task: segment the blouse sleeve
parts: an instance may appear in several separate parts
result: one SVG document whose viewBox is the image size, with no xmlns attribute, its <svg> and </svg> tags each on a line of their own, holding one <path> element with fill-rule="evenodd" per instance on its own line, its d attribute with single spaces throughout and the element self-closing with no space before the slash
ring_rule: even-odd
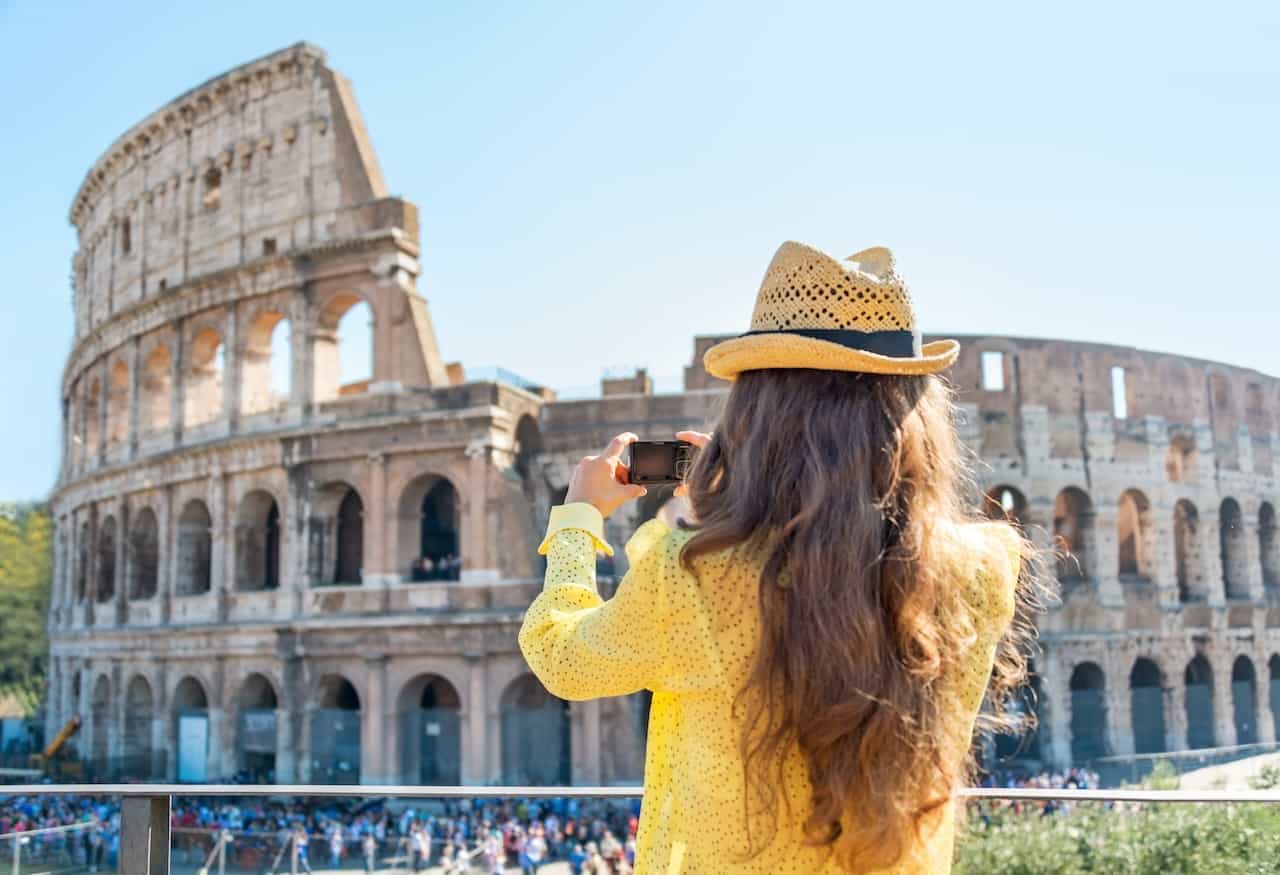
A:
<svg viewBox="0 0 1280 875">
<path fill-rule="evenodd" d="M 544 589 L 528 609 L 518 640 L 528 664 L 550 693 L 569 701 L 628 694 L 661 686 L 673 669 L 674 638 L 692 623 L 687 604 L 673 604 L 672 589 L 692 585 L 692 579 L 679 565 L 678 550 L 661 549 L 671 532 L 656 519 L 641 526 L 626 547 L 632 566 L 609 601 L 602 600 L 596 587 L 595 560 L 597 550 L 608 548 L 594 519 L 580 504 L 556 508 L 541 550 L 548 557 Z"/>
</svg>

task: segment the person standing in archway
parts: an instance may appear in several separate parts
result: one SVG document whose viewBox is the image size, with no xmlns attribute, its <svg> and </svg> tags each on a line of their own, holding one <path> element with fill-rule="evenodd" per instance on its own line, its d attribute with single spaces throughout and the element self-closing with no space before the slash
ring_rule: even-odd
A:
<svg viewBox="0 0 1280 875">
<path fill-rule="evenodd" d="M 578 463 L 563 506 L 554 508 L 540 552 L 548 557 L 544 590 L 527 611 L 519 642 L 530 667 L 553 695 L 574 700 L 654 691 L 635 868 L 637 873 L 946 873 L 952 865 L 955 791 L 967 780 L 972 730 L 985 692 L 998 711 L 1025 673 L 1026 622 L 1013 623 L 1027 548 L 1015 530 L 1004 522 L 982 522 L 978 507 L 970 507 L 950 387 L 937 376 L 959 356 L 955 341 L 922 342 L 911 301 L 888 249 L 873 248 L 840 261 L 799 243 L 779 248 L 759 290 L 750 332 L 709 349 L 705 368 L 732 385 L 714 435 L 684 432 L 676 436 L 702 448 L 685 485 L 690 509 L 674 527 L 655 519 L 641 527 L 625 547 L 631 568 L 608 602 L 596 590 L 595 555 L 613 551 L 603 536 L 603 519 L 645 490 L 629 481 L 623 454 L 636 435 L 619 434 L 602 453 Z"/>
</svg>

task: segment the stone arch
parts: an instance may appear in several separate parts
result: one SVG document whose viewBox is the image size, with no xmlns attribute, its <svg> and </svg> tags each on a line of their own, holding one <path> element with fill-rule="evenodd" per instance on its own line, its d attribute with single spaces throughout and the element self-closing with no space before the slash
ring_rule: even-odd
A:
<svg viewBox="0 0 1280 875">
<path fill-rule="evenodd" d="M 1130 692 L 1131 722 L 1134 740 L 1134 752 L 1138 754 L 1161 753 L 1167 749 L 1164 713 L 1164 681 L 1163 674 L 1156 662 L 1149 658 L 1141 657 L 1135 661 L 1130 674 Z"/>
<path fill-rule="evenodd" d="M 371 303 L 361 295 L 349 292 L 331 295 L 320 309 L 316 317 L 317 329 L 314 334 L 312 355 L 314 376 L 313 397 L 319 403 L 366 392 L 373 376 L 374 343 L 376 314 Z M 354 360 L 357 355 L 363 356 L 366 343 L 368 359 L 365 367 L 358 367 Z M 366 324 L 358 326 L 362 319 Z"/>
<path fill-rule="evenodd" d="M 110 602 L 115 596 L 117 571 L 116 564 L 118 529 L 115 517 L 107 515 L 99 526 L 97 544 L 97 565 L 94 583 L 95 598 L 100 603 Z"/>
<path fill-rule="evenodd" d="M 461 702 L 457 690 L 449 680 L 437 674 L 421 674 L 408 681 L 400 691 L 397 701 L 397 710 L 400 721 L 400 769 L 403 781 L 423 785 L 457 785 L 461 779 Z"/>
<path fill-rule="evenodd" d="M 457 580 L 461 575 L 461 501 L 459 492 L 450 479 L 439 474 L 429 473 L 415 478 L 402 491 L 399 503 L 397 548 L 399 565 L 411 580 Z"/>
<path fill-rule="evenodd" d="M 312 504 L 313 515 L 309 521 L 309 535 L 308 556 L 312 565 L 310 577 L 314 584 L 337 584 L 358 585 L 362 582 L 364 561 L 364 503 L 357 489 L 346 481 L 334 481 L 316 490 Z"/>
<path fill-rule="evenodd" d="M 361 699 L 355 685 L 341 674 L 326 674 L 316 686 L 316 705 L 311 714 L 310 741 L 311 781 L 318 783 L 349 784 L 359 783 L 362 745 L 361 730 Z"/>
<path fill-rule="evenodd" d="M 1008 704 L 1008 715 L 1013 723 L 1011 730 L 995 735 L 995 754 L 998 763 L 1018 759 L 1041 760 L 1041 751 L 1039 730 L 1041 706 L 1043 701 L 1042 682 L 1033 662 L 1028 661 L 1027 682 L 1015 692 Z"/>
<path fill-rule="evenodd" d="M 93 728 L 91 770 L 93 777 L 98 780 L 105 780 L 112 770 L 109 755 L 112 692 L 110 679 L 105 673 L 96 678 L 91 695 L 90 711 Z"/>
<path fill-rule="evenodd" d="M 1122 577 L 1145 580 L 1152 580 L 1154 568 L 1154 529 L 1151 504 L 1146 495 L 1139 489 L 1128 489 L 1120 497 L 1117 517 L 1118 551 L 1118 574 Z"/>
<path fill-rule="evenodd" d="M 111 366 L 109 373 L 107 408 L 107 441 L 109 446 L 118 446 L 128 441 L 129 423 L 129 385 L 130 377 L 128 365 L 121 359 L 117 359 Z"/>
<path fill-rule="evenodd" d="M 506 686 L 500 697 L 501 723 L 502 777 L 504 783 L 536 786 L 569 785 L 571 777 L 571 734 L 568 702 L 556 698 L 529 672 L 517 677 Z"/>
<path fill-rule="evenodd" d="M 206 504 L 200 498 L 193 498 L 184 505 L 177 522 L 177 578 L 175 582 L 176 594 L 182 596 L 209 593 L 211 586 L 212 530 L 212 520 Z"/>
<path fill-rule="evenodd" d="M 152 729 L 155 716 L 155 699 L 150 682 L 141 673 L 132 677 L 127 686 L 124 735 L 125 775 L 130 778 L 149 779 L 156 776 L 156 765 L 152 739 Z"/>
<path fill-rule="evenodd" d="M 139 416 L 140 430 L 145 434 L 152 434 L 162 432 L 171 426 L 172 369 L 172 358 L 167 346 L 158 343 L 148 354 L 143 367 Z"/>
<path fill-rule="evenodd" d="M 983 512 L 989 519 L 1010 522 L 1021 531 L 1024 527 L 1028 505 L 1025 495 L 1017 488 L 1007 485 L 997 485 L 987 490 L 983 497 Z"/>
<path fill-rule="evenodd" d="M 203 425 L 219 418 L 222 413 L 225 346 L 221 332 L 212 327 L 205 327 L 197 332 L 191 341 L 185 385 L 185 402 L 184 421 L 189 426 Z"/>
<path fill-rule="evenodd" d="M 286 405 L 291 392 L 292 366 L 289 341 L 292 324 L 285 313 L 272 307 L 257 313 L 249 323 L 246 333 L 241 361 L 241 409 L 244 414 L 251 415 L 270 411 Z"/>
<path fill-rule="evenodd" d="M 1259 553 L 1262 579 L 1265 587 L 1271 588 L 1280 587 L 1280 540 L 1277 536 L 1277 523 L 1274 505 L 1269 502 L 1264 502 L 1259 506 L 1258 523 Z"/>
<path fill-rule="evenodd" d="M 256 489 L 246 494 L 238 504 L 235 527 L 235 572 L 236 588 L 241 591 L 275 590 L 280 586 L 281 517 L 276 499 L 266 490 Z"/>
<path fill-rule="evenodd" d="M 204 683 L 193 675 L 188 674 L 182 677 L 176 685 L 172 696 L 171 715 L 177 758 L 177 780 L 184 782 L 204 782 L 207 778 L 207 766 L 210 740 L 208 715 L 209 701 Z"/>
<path fill-rule="evenodd" d="M 1170 435 L 1165 464 L 1167 479 L 1171 482 L 1196 482 L 1198 475 L 1198 453 L 1194 434 L 1188 430 L 1177 430 Z"/>
<path fill-rule="evenodd" d="M 1220 555 L 1223 582 L 1226 597 L 1230 599 L 1246 599 L 1250 597 L 1248 582 L 1249 576 L 1245 529 L 1243 514 L 1239 504 L 1232 498 L 1228 497 L 1222 501 L 1219 512 Z"/>
<path fill-rule="evenodd" d="M 235 701 L 237 712 L 236 738 L 237 766 L 257 782 L 273 782 L 275 777 L 277 744 L 277 712 L 279 702 L 275 686 L 266 675 L 255 672 L 246 676 L 239 686 Z"/>
<path fill-rule="evenodd" d="M 129 543 L 130 551 L 128 596 L 130 600 L 143 600 L 152 598 L 158 593 L 158 579 L 160 560 L 159 552 L 160 546 L 159 529 L 155 513 L 148 507 L 143 507 L 131 523 Z"/>
<path fill-rule="evenodd" d="M 1253 662 L 1247 655 L 1239 655 L 1233 663 L 1231 685 L 1234 724 L 1236 731 L 1236 743 L 1241 745 L 1258 743 L 1256 700 L 1256 676 Z"/>
<path fill-rule="evenodd" d="M 1199 528 L 1200 524 L 1198 511 L 1193 503 L 1184 498 L 1175 504 L 1174 517 L 1175 570 L 1180 602 L 1204 602 L 1208 597 L 1209 583 L 1204 561 Z"/>
<path fill-rule="evenodd" d="M 1188 749 L 1210 748 L 1215 746 L 1215 734 L 1213 710 L 1213 671 L 1208 661 L 1202 654 L 1198 654 L 1187 665 L 1184 676 L 1185 686 L 1185 700 Z"/>
<path fill-rule="evenodd" d="M 514 467 L 526 483 L 532 483 L 533 461 L 544 450 L 544 443 L 538 423 L 534 416 L 527 413 L 520 416 L 514 434 Z"/>
<path fill-rule="evenodd" d="M 1093 560 L 1095 549 L 1094 512 L 1092 503 L 1087 493 L 1076 487 L 1068 487 L 1059 492 L 1055 500 L 1054 519 L 1055 548 L 1058 552 L 1057 575 L 1060 581 L 1091 579 L 1096 575 Z"/>
<path fill-rule="evenodd" d="M 1105 676 L 1102 669 L 1095 662 L 1084 662 L 1076 665 L 1071 676 L 1069 686 L 1071 697 L 1071 748 L 1073 761 L 1081 763 L 1096 759 L 1106 755 L 1107 720 L 1105 694 Z"/>
</svg>

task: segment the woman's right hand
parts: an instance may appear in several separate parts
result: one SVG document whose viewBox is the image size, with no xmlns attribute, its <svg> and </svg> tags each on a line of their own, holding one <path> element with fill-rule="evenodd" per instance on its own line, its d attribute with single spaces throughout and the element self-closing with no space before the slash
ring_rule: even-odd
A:
<svg viewBox="0 0 1280 875">
<path fill-rule="evenodd" d="M 695 446 L 700 450 L 705 448 L 709 443 L 712 437 L 710 433 L 705 433 L 689 430 L 676 432 L 676 439 L 682 440 Z M 674 496 L 679 497 L 685 497 L 688 493 L 688 488 L 686 484 L 682 483 L 675 488 Z"/>
</svg>

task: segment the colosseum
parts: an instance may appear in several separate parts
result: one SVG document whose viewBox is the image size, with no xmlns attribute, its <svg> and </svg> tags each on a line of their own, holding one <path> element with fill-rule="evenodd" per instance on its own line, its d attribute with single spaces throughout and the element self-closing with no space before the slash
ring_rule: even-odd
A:
<svg viewBox="0 0 1280 875">
<path fill-rule="evenodd" d="M 479 380 L 441 359 L 427 298 L 419 291 L 417 207 L 389 193 L 349 84 L 315 47 L 300 43 L 211 79 L 163 106 L 121 136 L 88 172 L 70 208 L 80 247 L 74 257 L 74 337 L 62 380 L 65 452 L 52 504 L 56 527 L 48 718 L 51 733 L 74 714 L 84 721 L 76 746 L 89 776 L 207 781 L 243 772 L 284 782 L 625 783 L 641 779 L 647 695 L 572 704 L 552 698 L 528 672 L 515 643 L 523 611 L 540 586 L 536 541 L 578 458 L 624 428 L 654 438 L 710 422 L 725 389 L 699 365 L 714 337 L 695 337 L 682 393 L 656 395 L 646 374 L 603 380 L 599 398 L 569 401 L 504 371 Z M 1280 553 L 1276 533 L 1279 380 L 1249 370 L 1131 348 L 1040 339 L 970 336 L 950 376 L 960 393 L 963 437 L 980 459 L 981 502 L 990 514 L 1010 517 L 1044 545 L 1058 544 L 1061 603 L 1043 616 L 1035 679 L 1040 731 L 995 745 L 1014 757 L 1059 765 L 1145 753 L 1274 741 L 1280 700 Z M 372 350 L 367 379 L 344 381 L 339 339 L 363 330 Z M 657 492 L 608 523 L 615 544 L 660 507 Z M 606 590 L 626 569 L 622 552 L 598 568 Z"/>
</svg>

